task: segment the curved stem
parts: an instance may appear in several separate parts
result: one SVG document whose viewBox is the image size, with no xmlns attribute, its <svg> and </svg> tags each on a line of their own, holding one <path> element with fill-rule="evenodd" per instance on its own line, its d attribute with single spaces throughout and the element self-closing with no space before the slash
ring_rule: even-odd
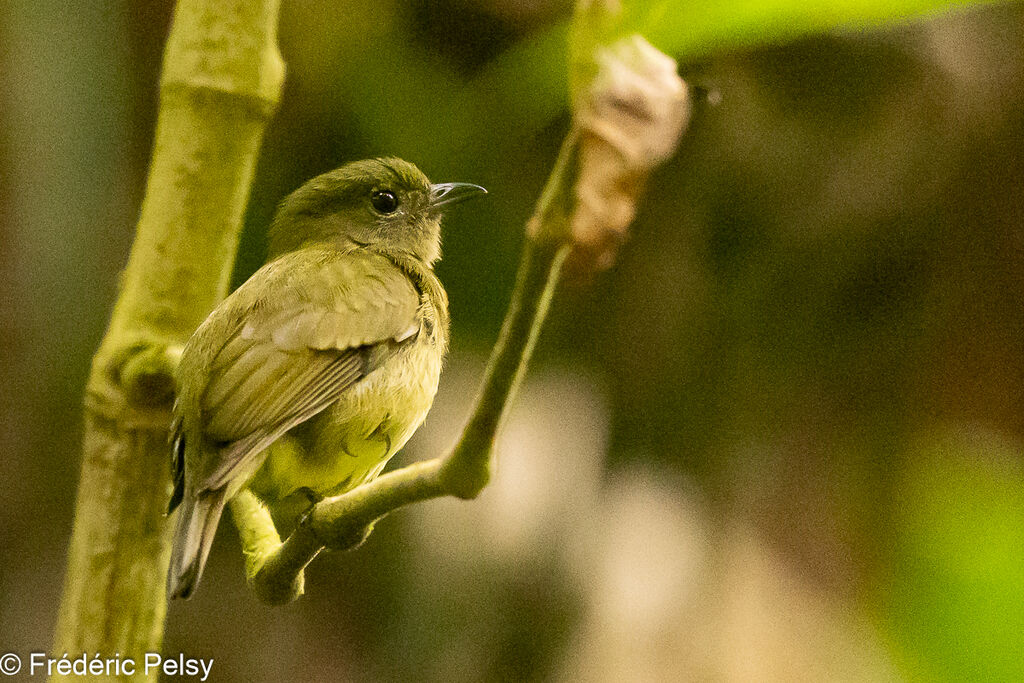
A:
<svg viewBox="0 0 1024 683">
<path fill-rule="evenodd" d="M 358 545 L 375 522 L 390 512 L 408 504 L 450 495 L 465 498 L 475 497 L 486 484 L 490 476 L 494 439 L 526 368 L 548 310 L 569 246 L 565 243 L 529 239 L 520 262 L 516 286 L 499 339 L 490 359 L 479 398 L 458 443 L 447 456 L 416 463 L 384 475 L 341 495 L 320 501 L 307 518 L 284 542 L 273 547 L 256 548 L 257 535 L 243 530 L 248 578 L 260 598 L 275 605 L 298 597 L 302 591 L 294 588 L 305 566 L 325 547 L 344 549 Z M 559 220 L 558 215 L 542 202 L 534 220 Z M 568 172 L 566 165 L 557 165 L 558 174 Z"/>
<path fill-rule="evenodd" d="M 421 462 L 387 474 L 342 495 L 319 503 L 286 541 L 267 554 L 246 548 L 246 555 L 266 558 L 248 565 L 249 577 L 260 595 L 271 595 L 276 602 L 298 596 L 292 587 L 299 573 L 323 547 L 343 549 L 359 544 L 379 518 L 406 504 L 443 496 L 474 498 L 489 482 L 496 434 L 526 370 L 568 252 L 575 246 L 600 248 L 592 258 L 596 266 L 608 263 L 631 220 L 646 176 L 673 151 L 688 120 L 688 104 L 674 62 L 636 35 L 599 50 L 600 38 L 614 24 L 617 4 L 580 0 L 575 39 L 585 50 L 574 58 L 593 67 L 585 93 L 578 78 L 573 96 L 575 118 L 526 230 L 527 240 L 519 265 L 515 291 L 471 416 L 453 450 L 444 457 Z"/>
</svg>

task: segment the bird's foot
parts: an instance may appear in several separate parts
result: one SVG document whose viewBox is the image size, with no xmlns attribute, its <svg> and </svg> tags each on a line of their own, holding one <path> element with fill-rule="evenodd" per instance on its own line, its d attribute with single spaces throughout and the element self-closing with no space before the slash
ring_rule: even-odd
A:
<svg viewBox="0 0 1024 683">
<path fill-rule="evenodd" d="M 354 550 L 363 544 L 372 532 L 375 522 L 364 526 L 350 527 L 336 532 L 332 529 L 313 531 L 316 538 L 327 548 L 331 550 Z M 325 496 L 321 496 L 311 489 L 307 487 L 300 488 L 294 493 L 304 495 L 310 502 L 309 506 L 298 518 L 297 526 L 309 526 L 312 531 L 312 518 L 316 505 L 326 497 L 340 494 L 348 489 L 350 479 L 346 479 Z"/>
<path fill-rule="evenodd" d="M 327 534 L 321 533 L 317 533 L 318 539 L 323 543 L 325 547 L 331 550 L 342 551 L 353 550 L 359 547 L 367 540 L 373 529 L 375 522 L 367 525 L 354 528 L 347 528 L 338 533 L 331 532 Z"/>
<path fill-rule="evenodd" d="M 304 511 L 299 514 L 297 524 L 300 526 L 307 524 L 310 519 L 315 506 L 324 498 L 308 487 L 303 487 L 296 490 L 295 494 L 300 494 L 308 500 L 309 505 Z"/>
</svg>

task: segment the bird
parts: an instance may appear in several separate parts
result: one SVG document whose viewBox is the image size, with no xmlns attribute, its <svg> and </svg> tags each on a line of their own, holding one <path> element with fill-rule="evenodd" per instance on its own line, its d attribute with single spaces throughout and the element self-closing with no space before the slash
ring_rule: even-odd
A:
<svg viewBox="0 0 1024 683">
<path fill-rule="evenodd" d="M 178 510 L 167 582 L 168 596 L 189 598 L 200 580 L 225 503 L 246 487 L 267 505 L 301 496 L 311 505 L 325 497 L 338 495 L 376 477 L 425 419 L 436 393 L 449 335 L 448 298 L 433 268 L 441 255 L 441 212 L 457 202 L 488 192 L 472 183 L 432 183 L 415 165 L 397 158 L 376 158 L 353 162 L 309 180 L 281 202 L 268 231 L 268 261 L 212 311 L 184 345 L 176 373 L 177 392 L 171 419 L 173 490 L 167 513 Z"/>
</svg>

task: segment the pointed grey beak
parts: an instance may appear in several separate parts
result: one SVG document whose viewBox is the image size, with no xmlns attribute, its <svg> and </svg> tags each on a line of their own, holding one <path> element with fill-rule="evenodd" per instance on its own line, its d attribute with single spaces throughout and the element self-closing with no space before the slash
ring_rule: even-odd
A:
<svg viewBox="0 0 1024 683">
<path fill-rule="evenodd" d="M 431 185 L 429 199 L 430 208 L 434 209 L 451 204 L 457 203 L 476 196 L 487 194 L 487 190 L 479 185 L 468 183 L 452 182 L 454 183 L 441 183 Z"/>
</svg>

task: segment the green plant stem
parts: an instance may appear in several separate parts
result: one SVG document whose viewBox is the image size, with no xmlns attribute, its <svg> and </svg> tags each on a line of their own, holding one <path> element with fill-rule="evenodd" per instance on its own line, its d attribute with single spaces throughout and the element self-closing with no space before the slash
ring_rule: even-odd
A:
<svg viewBox="0 0 1024 683">
<path fill-rule="evenodd" d="M 159 651 L 163 633 L 170 525 L 164 515 L 170 488 L 167 437 L 174 383 L 173 372 L 182 344 L 227 291 L 247 197 L 263 132 L 280 96 L 285 70 L 275 42 L 279 0 L 182 0 L 177 6 L 164 57 L 155 147 L 136 236 L 107 333 L 93 361 L 86 392 L 84 454 L 64 588 L 53 650 L 73 657 L 83 652 L 141 660 L 146 652 Z"/>
<path fill-rule="evenodd" d="M 561 267 L 570 248 L 568 243 L 549 242 L 533 238 L 528 241 L 520 262 L 516 288 L 497 343 L 489 361 L 481 391 L 472 414 L 455 448 L 444 460 L 439 473 L 448 493 L 466 499 L 474 498 L 489 481 L 494 442 L 501 423 L 524 375 L 561 272 Z"/>
<path fill-rule="evenodd" d="M 495 438 L 528 364 L 570 248 L 562 193 L 552 189 L 571 187 L 574 166 L 569 162 L 577 137 L 571 132 L 536 209 L 518 271 L 517 282 L 502 330 L 487 367 L 482 389 L 458 443 L 448 455 L 414 464 L 386 474 L 345 494 L 321 501 L 285 541 L 271 551 L 267 545 L 256 547 L 255 539 L 268 539 L 273 525 L 269 516 L 247 515 L 241 509 L 235 517 L 262 528 L 242 530 L 248 580 L 261 599 L 272 604 L 286 603 L 302 594 L 295 584 L 305 566 L 324 548 L 345 549 L 360 544 L 377 520 L 404 505 L 449 495 L 467 499 L 476 497 L 489 481 Z M 249 509 L 252 501 L 236 498 L 230 505 Z"/>
</svg>

